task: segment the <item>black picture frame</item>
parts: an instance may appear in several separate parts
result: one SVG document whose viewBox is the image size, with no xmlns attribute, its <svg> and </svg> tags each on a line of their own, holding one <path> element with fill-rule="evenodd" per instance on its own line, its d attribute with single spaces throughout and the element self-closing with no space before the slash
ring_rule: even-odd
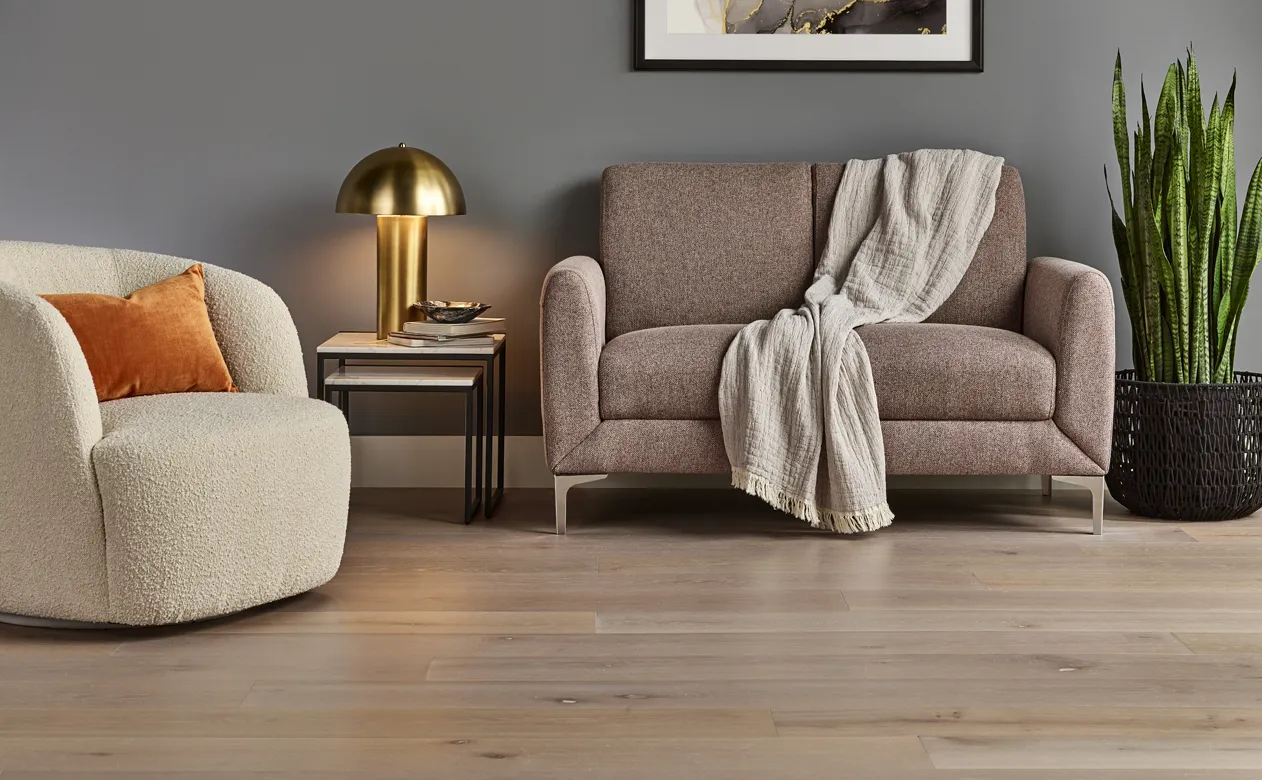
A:
<svg viewBox="0 0 1262 780">
<path fill-rule="evenodd" d="M 984 73 L 984 0 L 973 0 L 972 57 L 967 61 L 883 61 L 839 60 L 817 61 L 795 60 L 649 60 L 646 55 L 646 0 L 632 0 L 634 12 L 634 71 L 823 71 Z"/>
</svg>

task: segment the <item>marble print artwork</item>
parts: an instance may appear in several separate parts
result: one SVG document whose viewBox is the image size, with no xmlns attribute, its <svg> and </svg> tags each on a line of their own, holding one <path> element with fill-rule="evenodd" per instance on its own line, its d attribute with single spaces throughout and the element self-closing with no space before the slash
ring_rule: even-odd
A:
<svg viewBox="0 0 1262 780">
<path fill-rule="evenodd" d="M 938 35 L 946 33 L 947 0 L 694 0 L 697 12 L 707 31 L 717 34 L 758 34 L 781 33 L 816 34 L 851 34 Z"/>
</svg>

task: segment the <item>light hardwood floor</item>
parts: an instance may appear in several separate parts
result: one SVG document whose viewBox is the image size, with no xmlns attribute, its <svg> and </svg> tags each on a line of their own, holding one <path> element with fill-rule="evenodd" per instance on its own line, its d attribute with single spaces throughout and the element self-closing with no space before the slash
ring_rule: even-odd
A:
<svg viewBox="0 0 1262 780">
<path fill-rule="evenodd" d="M 163 778 L 316 778 L 605 779 L 1150 780 L 1262 778 L 1262 518 L 1214 526 L 1137 521 L 1110 504 L 1107 536 L 1091 537 L 1086 491 L 1060 490 L 1049 500 L 1031 492 L 896 493 L 897 526 L 862 538 L 820 534 L 735 492 L 578 490 L 571 494 L 570 537 L 553 537 L 548 491 L 510 491 L 498 519 L 457 525 L 458 495 L 451 491 L 374 491 L 356 495 L 342 574 L 320 591 L 232 618 L 176 629 L 71 633 L 0 627 L 0 780 Z"/>
</svg>

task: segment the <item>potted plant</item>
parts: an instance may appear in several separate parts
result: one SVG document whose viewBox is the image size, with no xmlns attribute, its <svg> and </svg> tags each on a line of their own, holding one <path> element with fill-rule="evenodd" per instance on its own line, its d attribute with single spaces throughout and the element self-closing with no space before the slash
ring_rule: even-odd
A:
<svg viewBox="0 0 1262 780">
<path fill-rule="evenodd" d="M 1262 162 L 1258 166 L 1244 201 L 1243 216 L 1238 215 L 1234 136 L 1236 83 L 1221 104 L 1217 96 L 1206 116 L 1195 55 L 1190 49 L 1186 63 L 1176 62 L 1167 73 L 1154 116 L 1150 116 L 1147 95 L 1143 94 L 1143 120 L 1130 135 L 1121 54 L 1116 63 L 1113 97 L 1114 131 L 1122 182 L 1122 215 L 1113 204 L 1113 229 L 1121 270 L 1123 292 L 1132 325 L 1135 370 L 1118 372 L 1112 464 L 1107 480 L 1111 494 L 1132 512 L 1149 517 L 1188 520 L 1220 520 L 1245 516 L 1262 508 L 1262 375 L 1237 372 L 1234 364 L 1240 321 L 1262 245 Z"/>
</svg>

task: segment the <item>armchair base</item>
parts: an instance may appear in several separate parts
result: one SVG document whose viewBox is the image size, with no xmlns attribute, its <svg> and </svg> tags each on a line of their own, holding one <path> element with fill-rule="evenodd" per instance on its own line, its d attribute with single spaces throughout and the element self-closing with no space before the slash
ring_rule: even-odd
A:
<svg viewBox="0 0 1262 780">
<path fill-rule="evenodd" d="M 4 624 L 22 627 L 44 629 L 71 630 L 106 630 L 119 629 L 128 627 L 119 624 L 88 622 L 35 617 L 14 614 L 0 613 L 0 624 Z"/>
</svg>

